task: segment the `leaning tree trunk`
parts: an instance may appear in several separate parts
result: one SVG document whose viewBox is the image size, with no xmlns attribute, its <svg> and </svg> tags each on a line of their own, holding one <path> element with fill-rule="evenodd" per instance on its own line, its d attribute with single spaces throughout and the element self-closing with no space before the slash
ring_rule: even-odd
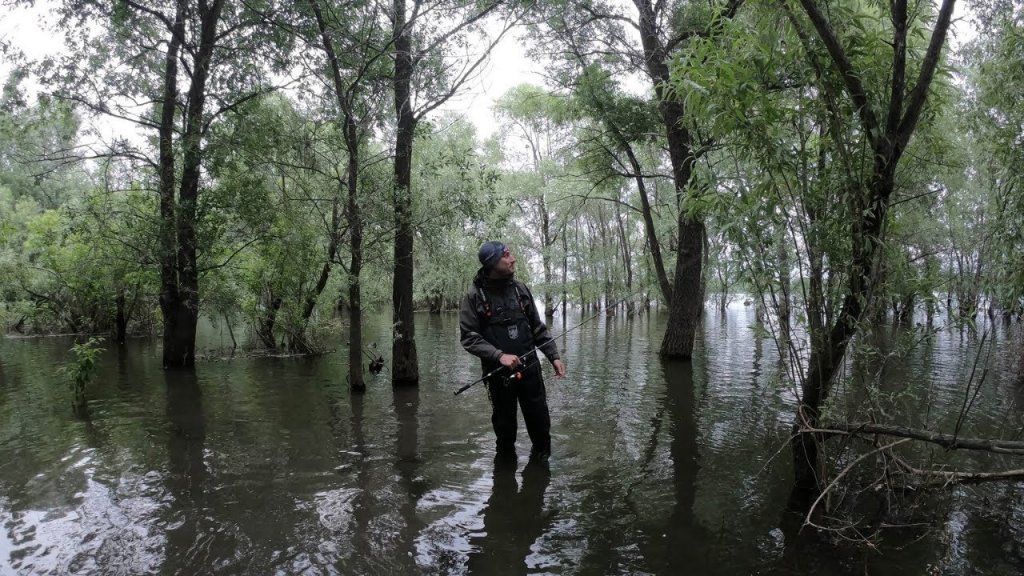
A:
<svg viewBox="0 0 1024 576">
<path fill-rule="evenodd" d="M 393 330 L 392 383 L 396 385 L 416 385 L 419 378 L 415 334 L 413 299 L 413 258 L 414 240 L 412 222 L 411 168 L 414 131 L 417 122 L 411 106 L 410 94 L 413 69 L 410 25 L 406 21 L 406 0 L 394 0 L 394 84 L 397 125 L 394 167 L 394 200 L 395 222 L 393 296 Z"/>
<path fill-rule="evenodd" d="M 691 357 L 703 302 L 701 286 L 705 229 L 703 221 L 689 213 L 682 204 L 690 189 L 695 159 L 691 136 L 684 123 L 685 108 L 667 88 L 670 79 L 668 51 L 660 36 L 660 27 L 656 12 L 661 7 L 652 5 L 650 0 L 633 0 L 639 11 L 640 24 L 639 29 L 647 69 L 659 101 L 659 112 L 666 131 L 667 142 L 677 200 L 677 222 L 679 242 L 666 331 L 661 345 L 660 354 L 665 357 L 687 359 Z"/>
<path fill-rule="evenodd" d="M 542 263 L 544 278 L 543 298 L 545 313 L 545 317 L 550 319 L 554 316 L 552 288 L 553 281 L 551 248 L 554 244 L 556 238 L 552 238 L 550 216 L 546 200 L 547 183 L 544 182 L 541 193 L 538 199 L 538 208 L 541 220 L 541 227 Z"/>
<path fill-rule="evenodd" d="M 339 207 L 341 190 L 341 185 L 333 201 L 330 228 L 328 232 L 328 243 L 324 261 L 316 283 L 310 293 L 306 295 L 302 315 L 302 323 L 298 331 L 291 336 L 290 350 L 303 354 L 310 354 L 315 352 L 314 344 L 309 339 L 306 332 L 309 322 L 315 310 L 317 303 L 329 280 L 332 268 L 332 264 L 335 260 L 340 239 L 339 229 L 340 225 L 340 211 Z"/>
</svg>

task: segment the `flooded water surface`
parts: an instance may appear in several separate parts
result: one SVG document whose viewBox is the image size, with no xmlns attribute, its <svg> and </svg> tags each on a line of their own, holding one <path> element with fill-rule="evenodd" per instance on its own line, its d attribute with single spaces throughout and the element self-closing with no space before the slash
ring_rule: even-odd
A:
<svg viewBox="0 0 1024 576">
<path fill-rule="evenodd" d="M 459 347 L 456 315 L 417 317 L 421 385 L 414 388 L 391 388 L 388 372 L 369 379 L 367 393 L 353 396 L 346 384 L 345 348 L 318 358 L 204 359 L 193 373 L 164 373 L 157 344 L 145 341 L 105 350 L 96 379 L 88 388 L 88 419 L 74 416 L 68 384 L 56 370 L 70 360 L 68 338 L 8 339 L 0 342 L 0 574 L 815 574 L 1019 574 L 1024 563 L 1024 513 L 1018 484 L 1004 483 L 951 488 L 932 497 L 919 525 L 884 530 L 873 548 L 806 529 L 786 509 L 792 475 L 787 440 L 796 401 L 773 341 L 752 330 L 753 311 L 737 305 L 724 317 L 708 312 L 693 362 L 662 362 L 657 355 L 665 320 L 658 316 L 600 318 L 571 330 L 560 343 L 570 376 L 557 381 L 545 366 L 553 428 L 553 454 L 548 465 L 528 461 L 529 441 L 521 424 L 517 460 L 495 460 L 486 389 L 479 385 L 456 397 L 452 392 L 479 376 L 479 364 Z M 851 356 L 835 409 L 855 411 L 876 401 L 908 424 L 951 430 L 966 399 L 973 404 L 963 435 L 1013 437 L 1021 428 L 1024 396 L 1007 375 L 1012 343 L 1002 328 L 986 336 L 951 328 L 928 334 L 885 328 L 877 336 L 883 352 Z M 955 454 L 958 468 L 1024 469 L 1018 458 Z M 388 351 L 387 316 L 370 317 L 367 336 Z M 990 368 L 976 395 L 967 384 L 976 363 Z M 552 323 L 556 334 L 586 318 L 578 313 Z M 876 374 L 883 385 L 869 393 L 860 374 Z M 891 421 L 894 414 L 873 414 L 880 421 Z"/>
</svg>

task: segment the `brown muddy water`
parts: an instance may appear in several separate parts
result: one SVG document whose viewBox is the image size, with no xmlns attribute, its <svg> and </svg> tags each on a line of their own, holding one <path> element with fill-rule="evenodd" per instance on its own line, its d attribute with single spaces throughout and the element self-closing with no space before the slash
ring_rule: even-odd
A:
<svg viewBox="0 0 1024 576">
<path fill-rule="evenodd" d="M 806 530 L 785 509 L 792 468 L 785 444 L 795 404 L 772 340 L 752 331 L 753 311 L 736 304 L 723 319 L 709 308 L 693 363 L 664 363 L 657 357 L 664 317 L 601 318 L 569 332 L 560 344 L 571 374 L 561 381 L 545 366 L 553 424 L 553 454 L 547 467 L 528 462 L 529 441 L 521 427 L 518 462 L 495 462 L 486 393 L 481 386 L 455 397 L 452 391 L 479 376 L 479 365 L 459 347 L 455 315 L 417 317 L 422 381 L 418 388 L 391 388 L 387 373 L 371 378 L 365 395 L 349 394 L 344 349 L 318 358 L 246 358 L 202 361 L 192 374 L 163 372 L 157 342 L 137 341 L 120 348 L 109 344 L 89 391 L 89 418 L 74 417 L 69 388 L 56 370 L 70 360 L 70 338 L 0 340 L 0 574 L 695 574 L 909 575 L 1020 574 L 1024 565 L 1024 510 L 1020 486 L 1012 483 L 947 489 L 900 518 L 913 526 L 884 530 L 873 548 Z M 871 398 L 907 422 L 942 430 L 952 426 L 967 395 L 966 383 L 981 349 L 980 365 L 991 367 L 962 430 L 964 435 L 1016 437 L 1024 423 L 1023 395 L 1005 374 L 1014 351 L 1006 328 L 996 326 L 981 343 L 981 330 L 943 328 L 928 337 L 919 329 L 880 328 L 871 338 L 883 353 L 852 355 L 834 410 L 854 411 Z M 1007 457 L 939 453 L 932 458 L 966 469 L 1024 469 L 1024 462 Z M 387 351 L 389 314 L 368 317 L 367 339 Z M 582 316 L 571 312 L 565 324 L 556 317 L 552 332 L 575 326 Z M 877 374 L 883 385 L 865 393 L 862 374 Z M 208 329 L 205 347 L 222 346 L 225 335 Z"/>
</svg>

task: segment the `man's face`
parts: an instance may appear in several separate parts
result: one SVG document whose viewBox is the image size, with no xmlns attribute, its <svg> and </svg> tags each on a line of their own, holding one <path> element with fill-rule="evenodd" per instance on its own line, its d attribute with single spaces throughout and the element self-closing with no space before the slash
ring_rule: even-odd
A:
<svg viewBox="0 0 1024 576">
<path fill-rule="evenodd" d="M 516 258 L 507 247 L 506 248 L 502 256 L 493 269 L 496 274 L 504 276 L 511 275 L 515 272 L 515 268 Z"/>
</svg>

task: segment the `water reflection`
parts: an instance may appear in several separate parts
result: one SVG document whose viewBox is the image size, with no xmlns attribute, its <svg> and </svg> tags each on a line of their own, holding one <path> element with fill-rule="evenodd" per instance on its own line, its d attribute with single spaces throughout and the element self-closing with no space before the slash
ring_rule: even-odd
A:
<svg viewBox="0 0 1024 576">
<path fill-rule="evenodd" d="M 419 447 L 419 388 L 415 386 L 393 386 L 393 402 L 396 424 L 395 447 L 395 469 L 398 475 L 398 486 L 394 496 L 397 500 L 398 514 L 396 530 L 397 541 L 392 551 L 395 564 L 392 569 L 407 573 L 416 572 L 414 549 L 416 536 L 422 527 L 416 513 L 417 505 L 424 492 L 423 481 L 417 476 L 420 464 Z"/>
<path fill-rule="evenodd" d="M 194 371 L 172 371 L 165 373 L 167 430 L 167 472 L 165 476 L 165 485 L 172 499 L 166 525 L 166 566 L 179 566 L 186 572 L 198 573 L 211 563 L 208 556 L 210 539 L 205 532 L 204 525 L 208 520 L 205 513 L 208 472 L 205 460 L 206 424 L 200 387 Z"/>
<path fill-rule="evenodd" d="M 0 350 L 0 574 L 332 574 L 756 574 L 925 574 L 928 563 L 953 573 L 1016 574 L 1024 525 L 1020 491 L 981 486 L 958 492 L 937 515 L 952 520 L 911 546 L 903 536 L 900 550 L 854 552 L 795 524 L 792 534 L 780 518 L 792 477 L 785 445 L 795 402 L 788 386 L 778 386 L 782 364 L 773 342 L 750 331 L 754 310 L 736 307 L 722 327 L 719 315 L 709 315 L 692 363 L 659 361 L 657 352 L 665 320 L 658 315 L 594 320 L 559 341 L 570 364 L 570 378 L 547 381 L 556 443 L 550 469 L 494 463 L 488 401 L 482 390 L 452 399 L 453 384 L 478 369 L 457 343 L 454 314 L 424 319 L 421 386 L 410 389 L 368 384 L 366 395 L 353 395 L 344 384 L 345 350 L 314 360 L 267 358 L 201 363 L 194 373 L 163 373 L 154 345 L 139 340 L 106 353 L 89 393 L 92 421 L 75 420 L 69 409 L 69 389 L 47 367 L 66 362 L 69 340 L 3 341 Z M 864 386 L 849 374 L 873 370 L 881 376 L 879 392 L 900 400 L 896 413 L 908 421 L 944 425 L 957 417 L 980 338 L 968 331 L 940 330 L 901 356 L 851 358 L 836 396 L 838 409 L 864 404 Z M 1020 392 L 995 369 L 979 395 L 964 433 L 1011 437 L 1020 430 Z M 878 336 L 882 353 L 904 348 L 912 331 L 887 327 Z M 992 339 L 994 364 L 1017 353 L 1007 333 Z M 993 461 L 951 453 L 947 461 L 979 468 Z M 375 326 L 385 339 L 390 332 L 390 314 L 382 314 Z M 570 313 L 569 326 L 585 315 Z"/>
<path fill-rule="evenodd" d="M 467 565 L 471 574 L 489 575 L 494 574 L 526 574 L 531 567 L 528 562 L 532 545 L 545 531 L 551 519 L 543 513 L 544 494 L 550 482 L 550 472 L 547 465 L 532 458 L 523 469 L 521 490 L 517 480 L 517 458 L 501 455 L 495 457 L 492 491 L 483 513 L 483 533 L 470 539 L 473 549 L 469 555 Z"/>
<path fill-rule="evenodd" d="M 665 380 L 664 411 L 670 424 L 668 453 L 672 464 L 671 480 L 673 504 L 664 524 L 656 526 L 654 532 L 648 536 L 651 548 L 645 552 L 654 571 L 659 574 L 704 573 L 707 569 L 706 547 L 707 533 L 694 516 L 694 505 L 697 494 L 697 480 L 700 469 L 699 458 L 697 421 L 695 417 L 695 400 L 696 388 L 693 362 L 663 360 L 661 365 Z"/>
</svg>

